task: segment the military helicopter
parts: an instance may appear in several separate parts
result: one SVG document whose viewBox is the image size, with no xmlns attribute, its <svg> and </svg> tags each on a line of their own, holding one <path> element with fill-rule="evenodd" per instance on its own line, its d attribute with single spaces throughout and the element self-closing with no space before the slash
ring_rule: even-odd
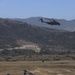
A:
<svg viewBox="0 0 75 75">
<path fill-rule="evenodd" d="M 44 21 L 43 18 L 40 18 L 40 21 L 44 23 L 46 23 L 50 25 L 59 25 L 60 27 L 60 23 L 58 22 L 52 18 L 52 19 L 45 18 L 46 20 L 50 20 L 48 21 Z"/>
</svg>

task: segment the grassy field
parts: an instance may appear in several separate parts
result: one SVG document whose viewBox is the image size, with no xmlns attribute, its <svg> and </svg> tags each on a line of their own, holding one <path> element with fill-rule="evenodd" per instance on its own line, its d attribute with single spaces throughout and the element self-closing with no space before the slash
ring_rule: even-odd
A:
<svg viewBox="0 0 75 75">
<path fill-rule="evenodd" d="M 63 61 L 47 61 L 43 62 L 39 61 L 25 61 L 11 62 L 0 62 L 0 75 L 7 75 L 7 73 L 10 73 L 12 75 L 23 75 L 25 69 L 26 70 L 29 72 L 33 73 L 35 75 L 75 75 L 75 61 L 67 60 Z"/>
</svg>

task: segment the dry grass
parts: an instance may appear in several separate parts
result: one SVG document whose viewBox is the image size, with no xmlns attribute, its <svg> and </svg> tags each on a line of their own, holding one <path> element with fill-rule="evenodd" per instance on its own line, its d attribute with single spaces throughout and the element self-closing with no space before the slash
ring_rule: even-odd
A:
<svg viewBox="0 0 75 75">
<path fill-rule="evenodd" d="M 71 60 L 67 61 L 46 61 L 48 62 L 45 61 L 44 63 L 40 61 L 26 61 L 12 62 L 0 62 L 0 75 L 7 75 L 7 73 L 10 73 L 12 75 L 23 75 L 23 70 L 25 70 L 25 69 L 29 71 L 30 72 L 31 72 L 36 75 L 75 75 L 75 61 L 69 61 Z"/>
</svg>

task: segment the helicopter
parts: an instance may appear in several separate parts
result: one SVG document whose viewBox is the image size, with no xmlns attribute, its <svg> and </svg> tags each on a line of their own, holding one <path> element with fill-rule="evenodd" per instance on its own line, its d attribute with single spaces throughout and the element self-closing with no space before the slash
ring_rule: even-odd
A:
<svg viewBox="0 0 75 75">
<path fill-rule="evenodd" d="M 49 25 L 59 25 L 60 27 L 60 23 L 53 19 L 52 17 L 52 19 L 44 18 L 47 20 L 51 20 L 49 21 L 44 21 L 43 18 L 40 18 L 40 21 Z"/>
</svg>

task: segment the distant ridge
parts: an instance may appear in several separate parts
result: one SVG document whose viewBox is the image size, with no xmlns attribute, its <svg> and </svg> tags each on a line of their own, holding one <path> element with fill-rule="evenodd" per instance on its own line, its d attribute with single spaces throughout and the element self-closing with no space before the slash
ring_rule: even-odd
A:
<svg viewBox="0 0 75 75">
<path fill-rule="evenodd" d="M 27 22 L 29 24 L 39 26 L 50 28 L 56 29 L 60 29 L 70 31 L 75 31 L 75 18 L 74 20 L 70 20 L 60 19 L 56 19 L 57 21 L 61 23 L 61 25 L 59 26 L 50 26 L 47 24 L 43 23 L 39 21 L 39 17 L 29 17 L 31 18 L 23 19 L 15 19 L 20 21 Z"/>
</svg>

